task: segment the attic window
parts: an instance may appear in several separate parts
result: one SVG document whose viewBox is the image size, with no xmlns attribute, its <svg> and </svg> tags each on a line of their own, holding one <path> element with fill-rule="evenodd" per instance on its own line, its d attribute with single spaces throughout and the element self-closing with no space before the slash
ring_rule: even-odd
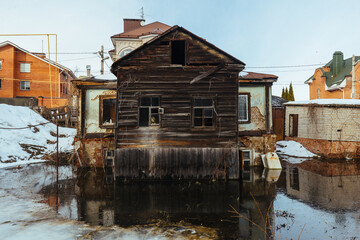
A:
<svg viewBox="0 0 360 240">
<path fill-rule="evenodd" d="M 171 41 L 171 64 L 176 64 L 185 65 L 185 41 L 183 40 L 177 40 L 175 41 Z"/>
</svg>

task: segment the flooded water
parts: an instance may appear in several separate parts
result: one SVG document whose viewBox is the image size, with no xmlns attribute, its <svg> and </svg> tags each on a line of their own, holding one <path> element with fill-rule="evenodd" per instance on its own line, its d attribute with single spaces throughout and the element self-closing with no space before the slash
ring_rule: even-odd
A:
<svg viewBox="0 0 360 240">
<path fill-rule="evenodd" d="M 285 163 L 282 171 L 271 171 L 252 167 L 250 171 L 244 172 L 244 181 L 175 181 L 159 182 L 131 181 L 118 184 L 106 184 L 104 172 L 87 171 L 79 172 L 77 178 L 60 181 L 58 187 L 54 184 L 46 187 L 41 190 L 50 205 L 60 214 L 66 218 L 83 221 L 94 226 L 104 226 L 137 227 L 141 230 L 150 227 L 155 227 L 162 231 L 170 229 L 174 232 L 190 231 L 187 236 L 194 239 L 200 236 L 210 239 L 274 239 L 308 239 L 356 239 L 360 234 L 360 175 L 352 169 L 351 175 L 328 176 L 311 168 L 307 165 L 293 165 Z"/>
</svg>

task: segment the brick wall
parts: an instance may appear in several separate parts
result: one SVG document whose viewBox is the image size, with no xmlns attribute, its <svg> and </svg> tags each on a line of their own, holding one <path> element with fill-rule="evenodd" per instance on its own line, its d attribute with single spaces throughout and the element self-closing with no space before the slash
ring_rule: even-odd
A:
<svg viewBox="0 0 360 240">
<path fill-rule="evenodd" d="M 299 117 L 298 122 L 298 137 L 305 138 L 325 140 L 346 141 L 360 141 L 360 107 L 333 107 L 317 106 L 306 105 L 302 106 L 286 106 L 285 135 L 289 137 L 289 114 L 298 114 Z"/>
</svg>

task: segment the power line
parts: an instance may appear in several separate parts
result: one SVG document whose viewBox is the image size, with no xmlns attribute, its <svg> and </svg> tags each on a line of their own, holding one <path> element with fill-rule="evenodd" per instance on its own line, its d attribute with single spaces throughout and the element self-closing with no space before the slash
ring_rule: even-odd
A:
<svg viewBox="0 0 360 240">
<path fill-rule="evenodd" d="M 325 65 L 322 63 L 318 63 L 320 64 L 313 64 L 297 65 L 281 66 L 266 66 L 258 67 L 260 66 L 250 67 L 252 66 L 248 67 L 246 65 L 245 69 L 248 68 L 290 68 L 305 67 L 316 66 Z"/>
<path fill-rule="evenodd" d="M 92 59 L 100 57 L 98 56 L 94 57 L 92 57 L 82 58 L 70 59 L 66 59 L 61 61 L 57 61 L 60 62 L 73 61 L 77 60 Z"/>
</svg>

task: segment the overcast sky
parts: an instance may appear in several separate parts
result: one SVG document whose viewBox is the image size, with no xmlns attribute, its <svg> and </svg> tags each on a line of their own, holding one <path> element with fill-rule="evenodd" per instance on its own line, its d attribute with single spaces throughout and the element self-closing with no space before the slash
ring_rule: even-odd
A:
<svg viewBox="0 0 360 240">
<path fill-rule="evenodd" d="M 360 55 L 359 46 L 360 32 L 356 25 L 359 21 L 360 1 L 340 1 L 330 0 L 322 1 L 256 0 L 187 0 L 183 1 L 159 0 L 66 0 L 60 1 L 46 0 L 0 0 L 0 34 L 41 33 L 56 33 L 58 37 L 58 61 L 79 74 L 85 75 L 86 65 L 91 65 L 93 74 L 98 74 L 100 69 L 100 58 L 95 54 L 90 54 L 99 50 L 102 44 L 107 52 L 113 47 L 109 36 L 123 32 L 123 18 L 140 18 L 140 7 L 144 9 L 146 23 L 160 21 L 169 25 L 179 25 L 212 43 L 247 64 L 245 71 L 253 71 L 274 74 L 280 77 L 274 86 L 273 95 L 281 95 L 281 89 L 293 82 L 296 101 L 308 99 L 308 86 L 302 83 L 312 75 L 315 69 L 320 66 L 314 64 L 324 64 L 331 60 L 333 52 L 338 50 L 343 52 L 345 58 L 349 58 L 352 54 Z M 0 42 L 10 40 L 29 51 L 34 52 L 47 52 L 47 37 L 10 37 L 0 36 Z M 51 52 L 55 51 L 55 38 L 50 38 Z M 112 62 L 109 59 L 106 63 L 110 66 Z M 109 73 L 109 68 L 105 65 L 105 70 Z M 300 65 L 302 67 L 283 67 Z M 68 54 L 70 53 L 87 53 L 85 54 Z"/>
</svg>

